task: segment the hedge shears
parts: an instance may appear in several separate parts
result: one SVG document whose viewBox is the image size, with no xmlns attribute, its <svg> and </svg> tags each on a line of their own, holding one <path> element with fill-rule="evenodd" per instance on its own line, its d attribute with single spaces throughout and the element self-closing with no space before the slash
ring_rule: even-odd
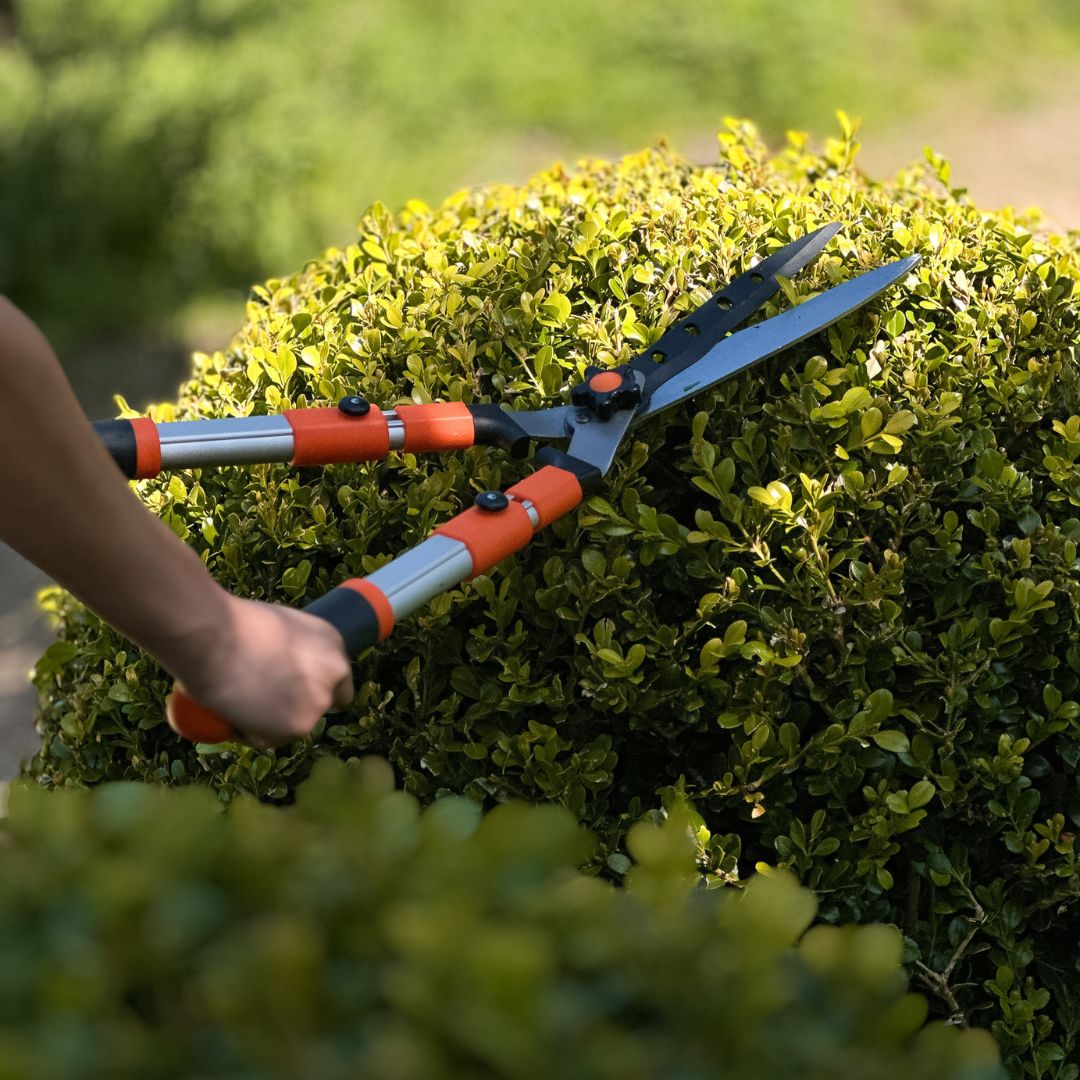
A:
<svg viewBox="0 0 1080 1080">
<path fill-rule="evenodd" d="M 523 457 L 532 442 L 569 441 L 565 450 L 544 444 L 534 456 L 541 468 L 506 490 L 476 494 L 474 505 L 435 530 L 430 537 L 366 577 L 348 580 L 303 608 L 337 629 L 350 656 L 387 638 L 397 622 L 449 588 L 484 573 L 525 546 L 538 531 L 578 506 L 586 495 L 600 488 L 627 433 L 646 420 L 828 327 L 902 279 L 920 259 L 914 255 L 861 274 L 775 316 L 735 331 L 780 289 L 779 278 L 789 279 L 809 265 L 841 227 L 832 223 L 785 246 L 758 263 L 673 324 L 638 357 L 615 368 L 586 367 L 584 381 L 570 389 L 570 402 L 536 410 L 505 409 L 498 405 L 448 402 L 377 408 L 360 396 L 345 396 L 336 406 L 289 409 L 277 415 L 157 423 L 148 418 L 99 421 L 94 427 L 124 474 L 133 479 L 151 478 L 168 469 L 279 462 L 301 467 L 383 459 L 391 450 L 411 453 L 459 450 L 476 445 L 496 446 Z M 173 722 L 180 735 L 197 742 L 215 743 L 238 738 L 229 724 L 174 687 Z"/>
</svg>

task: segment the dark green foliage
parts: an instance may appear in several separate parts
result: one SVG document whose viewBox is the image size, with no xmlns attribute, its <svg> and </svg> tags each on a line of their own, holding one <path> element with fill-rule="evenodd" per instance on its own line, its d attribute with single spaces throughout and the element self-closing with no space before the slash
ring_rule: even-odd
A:
<svg viewBox="0 0 1080 1080">
<path fill-rule="evenodd" d="M 663 828 L 642 824 L 630 836 L 637 864 L 627 892 L 575 872 L 591 845 L 568 812 L 552 807 L 505 806 L 482 818 L 467 799 L 446 799 L 419 815 L 415 799 L 394 790 L 386 764 L 369 759 L 357 770 L 325 761 L 288 811 L 240 800 L 226 815 L 206 791 L 166 792 L 131 784 L 105 785 L 91 795 L 15 789 L 10 817 L 0 831 L 0 1080 L 179 1077 L 429 1080 L 448 1078 L 667 1080 L 818 1078 L 849 1080 L 1002 1080 L 991 1037 L 925 1023 L 926 1001 L 905 991 L 900 934 L 888 927 L 812 928 L 815 900 L 788 877 L 759 877 L 745 893 L 693 890 L 692 840 L 676 816 Z"/>
<path fill-rule="evenodd" d="M 701 169 L 663 151 L 459 195 L 434 210 L 415 202 L 397 216 L 377 206 L 364 218 L 359 242 L 254 291 L 246 325 L 228 352 L 201 358 L 175 415 L 228 415 L 330 400 L 357 390 L 382 404 L 443 398 L 536 404 L 578 378 L 586 364 L 624 361 L 750 261 L 833 218 L 845 223 L 841 238 L 776 307 L 887 260 L 918 251 L 922 265 L 888 296 L 766 366 L 646 426 L 623 455 L 608 490 L 492 574 L 441 598 L 358 663 L 358 698 L 308 742 L 274 754 L 182 745 L 162 722 L 163 673 L 64 595 L 53 596 L 62 636 L 39 664 L 44 745 L 29 772 L 64 787 L 120 778 L 205 783 L 282 802 L 318 755 L 385 754 L 422 802 L 451 791 L 490 804 L 513 798 L 563 803 L 601 837 L 600 862 L 616 877 L 626 866 L 621 837 L 641 815 L 686 796 L 699 816 L 699 868 L 715 883 L 746 877 L 759 862 L 788 867 L 818 893 L 827 922 L 891 921 L 908 936 L 908 960 L 943 1014 L 993 1027 L 1016 1071 L 1074 1080 L 1080 1012 L 1077 959 L 1079 881 L 1073 835 L 1080 816 L 1075 770 L 1080 753 L 1080 519 L 1080 314 L 1072 285 L 1080 270 L 1076 240 L 1032 235 L 1032 221 L 981 212 L 949 187 L 947 166 L 936 158 L 883 187 L 858 174 L 849 130 L 817 156 L 798 140 L 772 160 L 746 127 L 722 133 L 720 163 Z M 300 604 L 413 544 L 480 490 L 511 484 L 523 467 L 492 451 L 294 474 L 279 466 L 185 474 L 141 485 L 144 500 L 199 551 L 222 584 L 245 596 Z"/>
</svg>

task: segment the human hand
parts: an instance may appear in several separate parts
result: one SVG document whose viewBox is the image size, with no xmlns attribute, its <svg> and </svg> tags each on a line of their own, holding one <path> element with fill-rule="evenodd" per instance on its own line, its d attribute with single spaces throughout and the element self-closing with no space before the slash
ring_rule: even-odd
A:
<svg viewBox="0 0 1080 1080">
<path fill-rule="evenodd" d="M 353 693 L 350 666 L 340 634 L 326 621 L 302 611 L 235 598 L 215 583 L 199 556 L 140 504 L 85 417 L 48 342 L 30 318 L 0 296 L 0 460 L 19 463 L 5 473 L 0 509 L 0 540 L 11 545 L 163 664 L 194 699 L 232 724 L 247 743 L 264 748 L 305 736 L 329 707 L 347 704 Z"/>
<path fill-rule="evenodd" d="M 347 706 L 354 693 L 351 669 L 340 634 L 325 620 L 288 607 L 242 599 L 228 594 L 221 636 L 207 642 L 203 654 L 185 663 L 185 669 L 172 671 L 184 693 L 231 724 L 247 744 L 263 749 L 304 737 L 331 706 Z M 177 730 L 171 698 L 166 710 L 170 724 Z"/>
</svg>

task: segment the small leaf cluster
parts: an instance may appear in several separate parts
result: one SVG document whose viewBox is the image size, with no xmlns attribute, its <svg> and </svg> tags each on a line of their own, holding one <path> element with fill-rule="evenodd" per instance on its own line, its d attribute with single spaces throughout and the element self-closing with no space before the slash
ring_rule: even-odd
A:
<svg viewBox="0 0 1080 1080">
<path fill-rule="evenodd" d="M 532 408 L 563 396 L 589 365 L 613 366 L 648 348 L 674 320 L 763 256 L 832 219 L 844 227 L 822 257 L 767 305 L 766 316 L 884 262 L 918 252 L 923 260 L 897 288 L 776 359 L 636 428 L 604 489 L 490 574 L 441 596 L 357 662 L 355 702 L 321 723 L 309 740 L 272 753 L 178 743 L 162 720 L 166 675 L 65 594 L 50 596 L 61 634 L 37 667 L 43 748 L 27 771 L 46 785 L 76 786 L 114 779 L 209 783 L 227 799 L 244 792 L 284 803 L 318 757 L 382 753 L 422 803 L 456 792 L 487 806 L 515 799 L 563 804 L 601 839 L 595 864 L 616 879 L 626 864 L 625 833 L 640 818 L 685 800 L 697 816 L 698 869 L 713 884 L 744 880 L 760 864 L 790 869 L 819 896 L 825 922 L 892 922 L 907 936 L 907 961 L 943 1017 L 991 1026 L 1017 1074 L 1075 1080 L 1080 1062 L 1077 957 L 1058 944 L 1080 933 L 1080 880 L 1074 843 L 1080 812 L 1080 512 L 1080 249 L 1075 238 L 1047 234 L 1038 218 L 982 211 L 950 184 L 947 164 L 934 155 L 884 185 L 862 176 L 849 123 L 817 154 L 797 135 L 776 155 L 744 123 L 727 124 L 714 165 L 695 166 L 663 147 L 618 161 L 552 168 L 523 185 L 464 190 L 437 206 L 371 207 L 356 242 L 253 289 L 246 324 L 227 351 L 198 357 L 193 378 L 158 419 L 258 414 L 362 393 L 381 406 L 444 399 Z M 299 604 L 385 563 L 485 490 L 514 483 L 524 468 L 499 452 L 482 450 L 296 473 L 280 465 L 187 472 L 138 485 L 142 499 L 197 551 L 223 586 L 247 597 Z"/>
<path fill-rule="evenodd" d="M 452 796 L 426 809 L 394 786 L 388 764 L 369 757 L 352 768 L 326 760 L 300 788 L 296 806 L 280 810 L 241 798 L 227 812 L 206 789 L 162 790 L 144 784 L 110 783 L 90 792 L 43 793 L 32 785 L 16 786 L 0 837 L 0 1079 L 13 1080 L 214 1076 L 414 1079 L 575 1077 L 581 1080 L 735 1077 L 1003 1080 L 997 1049 L 988 1033 L 926 1023 L 927 1000 L 907 990 L 900 935 L 893 927 L 809 927 L 817 902 L 788 875 L 759 876 L 745 892 L 696 889 L 692 840 L 678 811 L 660 826 L 640 822 L 629 834 L 635 864 L 626 890 L 577 871 L 593 842 L 565 809 L 513 804 L 483 816 L 471 800 Z"/>
</svg>

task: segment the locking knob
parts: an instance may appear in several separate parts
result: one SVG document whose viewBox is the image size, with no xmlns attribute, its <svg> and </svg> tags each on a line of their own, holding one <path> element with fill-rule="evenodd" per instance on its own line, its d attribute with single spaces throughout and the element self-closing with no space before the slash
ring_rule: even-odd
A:
<svg viewBox="0 0 1080 1080">
<path fill-rule="evenodd" d="M 347 416 L 360 417 L 367 415 L 371 408 L 370 403 L 362 397 L 357 395 L 345 396 L 339 401 L 338 406 L 339 410 Z"/>
<path fill-rule="evenodd" d="M 641 388 L 627 364 L 614 369 L 603 369 L 593 366 L 586 367 L 585 382 L 573 388 L 571 392 L 571 401 L 577 407 L 589 409 L 601 420 L 608 420 L 614 411 L 635 407 L 641 400 Z"/>
<path fill-rule="evenodd" d="M 474 505 L 481 510 L 492 512 L 503 510 L 507 508 L 510 501 L 507 495 L 501 491 L 489 490 L 476 495 L 474 499 Z"/>
</svg>

